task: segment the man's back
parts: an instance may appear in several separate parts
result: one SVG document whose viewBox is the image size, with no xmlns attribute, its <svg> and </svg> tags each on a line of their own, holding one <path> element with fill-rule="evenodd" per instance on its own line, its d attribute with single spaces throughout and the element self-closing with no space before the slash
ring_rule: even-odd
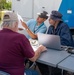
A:
<svg viewBox="0 0 74 75">
<path fill-rule="evenodd" d="M 29 43 L 29 42 L 24 35 L 14 32 L 8 29 L 4 29 L 0 31 L 0 70 L 6 71 L 7 72 L 11 74 L 9 75 L 24 75 L 24 58 L 27 58 L 25 57 L 30 58 L 34 56 L 34 53 Z"/>
</svg>

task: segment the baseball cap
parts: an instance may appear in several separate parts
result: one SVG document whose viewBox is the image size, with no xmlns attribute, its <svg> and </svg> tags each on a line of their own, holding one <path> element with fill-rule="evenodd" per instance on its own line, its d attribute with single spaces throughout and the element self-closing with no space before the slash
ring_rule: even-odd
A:
<svg viewBox="0 0 74 75">
<path fill-rule="evenodd" d="M 44 18 L 47 19 L 48 17 L 47 13 L 48 14 L 46 11 L 41 12 L 43 13 L 38 13 L 38 14 L 40 18 Z"/>
<path fill-rule="evenodd" d="M 58 20 L 62 21 L 62 17 L 63 15 L 58 11 L 54 10 L 51 12 L 50 19 L 56 20 L 54 21 Z"/>
<path fill-rule="evenodd" d="M 18 21 L 18 18 L 16 13 L 12 11 L 8 11 L 4 14 L 3 21 Z"/>
</svg>

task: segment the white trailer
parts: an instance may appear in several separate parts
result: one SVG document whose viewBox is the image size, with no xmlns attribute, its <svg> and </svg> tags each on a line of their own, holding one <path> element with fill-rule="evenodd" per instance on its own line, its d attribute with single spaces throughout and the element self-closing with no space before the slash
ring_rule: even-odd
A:
<svg viewBox="0 0 74 75">
<path fill-rule="evenodd" d="M 12 10 L 16 11 L 17 12 L 22 16 L 25 21 L 30 20 L 28 19 L 35 18 L 36 20 L 37 14 L 37 13 L 42 11 L 45 10 L 50 14 L 51 11 L 54 10 L 58 10 L 62 0 L 12 0 Z M 48 22 L 49 21 L 45 22 L 48 23 Z M 46 23 L 46 25 L 47 25 L 47 24 Z"/>
<path fill-rule="evenodd" d="M 50 14 L 50 13 L 52 10 L 56 10 L 60 11 L 63 15 L 63 20 L 68 24 L 70 28 L 74 28 L 74 21 L 73 23 L 74 19 L 74 3 L 73 5 L 74 1 L 74 0 L 12 0 L 12 10 L 16 11 L 17 12 L 23 17 L 24 21 L 26 21 L 32 18 L 36 19 L 37 15 L 37 13 L 42 11 L 45 10 Z M 48 20 L 45 22 L 47 26 L 49 26 L 48 21 Z"/>
</svg>

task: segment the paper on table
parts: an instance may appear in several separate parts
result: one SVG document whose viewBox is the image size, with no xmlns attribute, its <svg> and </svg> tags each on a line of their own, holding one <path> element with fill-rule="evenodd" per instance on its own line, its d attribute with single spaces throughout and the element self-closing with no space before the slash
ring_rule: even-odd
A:
<svg viewBox="0 0 74 75">
<path fill-rule="evenodd" d="M 23 21 L 23 18 L 19 14 L 16 15 L 18 16 L 18 28 L 26 29 L 22 26 L 22 23 L 20 22 Z M 21 21 L 20 20 L 21 20 Z"/>
<path fill-rule="evenodd" d="M 38 40 L 29 39 L 31 45 L 34 51 L 35 51 L 39 48 L 39 44 Z"/>
</svg>

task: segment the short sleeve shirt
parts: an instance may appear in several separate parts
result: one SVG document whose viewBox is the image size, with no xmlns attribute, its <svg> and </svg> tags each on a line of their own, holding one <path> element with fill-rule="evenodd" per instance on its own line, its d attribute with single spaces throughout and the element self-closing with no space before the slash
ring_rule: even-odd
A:
<svg viewBox="0 0 74 75">
<path fill-rule="evenodd" d="M 11 74 L 9 75 L 24 75 L 24 71 L 25 65 L 24 67 L 24 62 L 26 58 L 32 58 L 34 55 L 35 54 L 27 38 L 22 34 L 20 34 L 16 32 L 14 32 L 8 29 L 4 29 L 0 31 L 0 70 L 6 71 L 7 72 Z"/>
<path fill-rule="evenodd" d="M 45 26 L 44 22 L 38 26 L 37 25 L 37 21 L 33 19 L 32 19 L 28 21 L 27 24 L 27 25 L 32 32 L 36 34 L 39 33 L 46 33 L 47 29 L 46 24 Z M 29 34 L 27 37 L 30 38 Z"/>
</svg>

